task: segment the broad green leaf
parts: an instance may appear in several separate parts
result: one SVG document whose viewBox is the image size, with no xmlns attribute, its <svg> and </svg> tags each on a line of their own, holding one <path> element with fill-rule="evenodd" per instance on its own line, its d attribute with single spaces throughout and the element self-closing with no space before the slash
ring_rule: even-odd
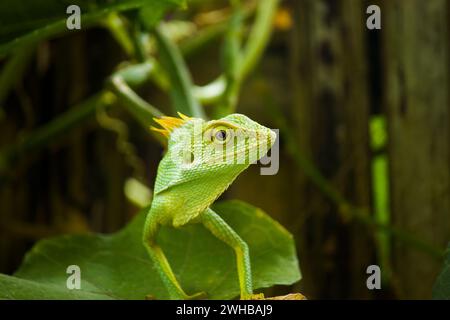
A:
<svg viewBox="0 0 450 320">
<path fill-rule="evenodd" d="M 446 251 L 446 257 L 444 263 L 443 269 L 438 277 L 434 286 L 432 296 L 433 294 L 433 299 L 443 299 L 450 300 L 450 243 Z"/>
<path fill-rule="evenodd" d="M 15 0 L 2 0 L 0 3 L 0 56 L 2 56 L 16 47 L 35 42 L 66 32 L 74 32 L 67 29 L 66 24 L 66 19 L 70 16 L 66 12 L 68 6 L 73 5 L 78 5 L 81 10 L 81 28 L 83 29 L 91 25 L 104 17 L 109 13 L 145 7 L 147 12 L 152 12 L 152 8 L 155 9 L 151 20 L 155 22 L 160 19 L 163 13 L 173 6 L 183 4 L 185 0 L 38 0 L 23 0 L 19 1 Z"/>
<path fill-rule="evenodd" d="M 99 294 L 76 290 L 71 290 L 50 284 L 41 283 L 2 274 L 0 274 L 0 299 L 57 299 L 61 300 L 76 299 L 88 299 L 92 300 L 96 299 L 103 300 L 111 299 L 111 297 L 105 294 Z"/>
<path fill-rule="evenodd" d="M 14 276 L 0 276 L 0 298 L 16 299 L 142 299 L 149 294 L 162 300 L 169 297 L 151 262 L 141 242 L 145 210 L 120 232 L 110 235 L 70 235 L 40 241 L 27 255 L 22 265 Z M 183 288 L 189 293 L 206 291 L 209 299 L 229 299 L 239 296 L 239 290 L 234 251 L 215 238 L 201 225 L 190 225 L 177 229 L 167 227 L 162 229 L 158 240 L 166 254 Z M 292 236 L 280 225 L 261 210 L 239 201 L 226 201 L 214 205 L 215 211 L 221 215 L 248 244 L 250 249 L 254 287 L 259 288 L 269 287 L 278 284 L 288 285 L 300 280 L 300 273 Z M 78 265 L 81 270 L 81 290 L 66 290 L 67 275 L 66 270 L 69 265 Z"/>
</svg>

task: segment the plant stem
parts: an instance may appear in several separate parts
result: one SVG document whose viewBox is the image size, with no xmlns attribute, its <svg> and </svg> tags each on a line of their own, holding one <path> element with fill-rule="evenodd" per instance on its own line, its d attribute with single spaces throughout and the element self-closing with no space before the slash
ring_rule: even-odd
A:
<svg viewBox="0 0 450 320">
<path fill-rule="evenodd" d="M 32 56 L 35 51 L 35 46 L 31 45 L 24 48 L 17 50 L 9 59 L 4 66 L 0 75 L 0 106 L 7 97 L 10 91 L 22 76 L 24 71 L 28 64 Z"/>
<path fill-rule="evenodd" d="M 155 71 L 155 66 L 156 62 L 152 59 L 148 59 L 148 60 L 142 63 L 137 64 L 133 64 L 126 67 L 117 71 L 113 74 L 111 78 L 116 77 L 120 77 L 124 81 L 131 87 L 138 87 L 142 85 L 151 78 Z"/>
<path fill-rule="evenodd" d="M 263 1 L 259 1 L 255 21 L 250 32 L 248 40 L 244 50 L 242 64 L 240 70 L 240 78 L 243 79 L 251 72 L 259 61 L 261 56 L 269 41 L 272 29 L 273 21 L 279 1 L 280 0 L 265 0 Z"/>
<path fill-rule="evenodd" d="M 150 125 L 154 123 L 152 119 L 154 117 L 159 117 L 163 116 L 163 113 L 153 106 L 148 103 L 136 94 L 127 84 L 122 77 L 116 75 L 111 78 L 109 83 L 112 90 L 123 103 L 125 107 L 135 118 L 144 128 L 149 128 Z"/>
<path fill-rule="evenodd" d="M 216 116 L 220 116 L 234 112 L 237 104 L 238 95 L 243 82 L 248 75 L 255 67 L 259 61 L 269 41 L 272 28 L 272 24 L 273 20 L 279 0 L 267 0 L 263 1 L 259 1 L 257 9 L 255 21 L 252 27 L 246 44 L 239 57 L 237 72 L 231 83 L 229 77 L 221 76 L 209 84 L 205 86 L 195 88 L 195 94 L 198 98 L 206 103 L 219 103 L 218 107 L 216 111 Z M 237 3 L 233 4 L 238 7 Z"/>
<path fill-rule="evenodd" d="M 184 57 L 189 57 L 193 55 L 202 50 L 205 46 L 213 41 L 223 34 L 226 30 L 227 26 L 227 21 L 223 22 L 216 24 L 212 25 L 200 30 L 195 36 L 180 43 L 180 51 Z"/>
<path fill-rule="evenodd" d="M 234 14 L 231 14 L 222 21 L 205 27 L 199 30 L 194 37 L 186 39 L 180 43 L 180 50 L 184 57 L 189 57 L 195 54 L 204 48 L 204 47 L 212 42 L 225 33 L 228 29 L 230 18 L 231 20 Z M 256 6 L 255 2 L 251 2 L 250 4 L 244 2 L 239 8 L 242 15 L 242 19 L 245 20 L 249 18 L 254 14 Z M 236 3 L 232 6 L 239 5 L 239 3 Z"/>
<path fill-rule="evenodd" d="M 138 12 L 135 12 L 136 16 L 133 20 L 132 37 L 135 50 L 134 49 L 136 59 L 140 62 L 142 62 L 146 60 L 147 55 L 144 43 L 144 36 L 143 32 L 142 27 L 139 20 L 138 19 Z"/>
<path fill-rule="evenodd" d="M 226 82 L 223 75 L 208 84 L 204 86 L 194 86 L 193 93 L 196 98 L 203 103 L 208 104 L 212 104 L 218 102 L 223 95 L 225 91 L 226 87 Z"/>
<path fill-rule="evenodd" d="M 126 53 L 128 57 L 133 57 L 135 53 L 133 42 L 130 37 L 127 31 L 123 21 L 119 14 L 115 12 L 108 15 L 104 20 L 104 24 L 117 42 L 122 48 Z"/>
<path fill-rule="evenodd" d="M 157 40 L 161 63 L 165 69 L 169 76 L 171 87 L 170 91 L 172 100 L 177 110 L 187 115 L 202 118 L 206 118 L 206 116 L 203 109 L 193 95 L 193 86 L 190 74 L 183 58 L 179 50 L 172 42 L 169 38 L 165 36 L 159 28 L 155 28 L 154 33 Z"/>
<path fill-rule="evenodd" d="M 243 26 L 242 20 L 243 20 L 240 6 L 240 2 L 235 0 L 236 1 L 232 1 L 233 13 L 232 17 L 228 23 L 228 29 L 225 36 L 222 52 L 222 60 L 224 69 L 225 87 L 221 100 L 215 111 L 216 116 L 220 117 L 228 114 L 235 110 L 238 100 L 239 93 L 241 85 L 240 76 L 240 71 L 242 55 L 241 44 L 242 40 L 241 38 Z"/>
</svg>

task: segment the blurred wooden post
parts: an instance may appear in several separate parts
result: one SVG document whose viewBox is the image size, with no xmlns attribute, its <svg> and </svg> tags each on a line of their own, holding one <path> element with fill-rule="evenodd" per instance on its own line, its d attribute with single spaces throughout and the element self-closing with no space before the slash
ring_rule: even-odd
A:
<svg viewBox="0 0 450 320">
<path fill-rule="evenodd" d="M 370 207 L 370 158 L 368 132 L 369 104 L 368 89 L 365 12 L 364 2 L 351 0 L 334 1 L 318 0 L 291 1 L 294 12 L 295 24 L 291 40 L 291 63 L 290 67 L 293 99 L 292 104 L 292 125 L 297 128 L 296 138 L 304 152 L 318 165 L 321 171 L 340 192 L 353 204 L 364 207 Z M 304 274 L 305 294 L 325 298 L 367 298 L 372 295 L 366 286 L 366 267 L 373 263 L 373 244 L 371 236 L 363 226 L 345 222 L 341 219 L 338 206 L 325 197 L 311 183 L 300 176 L 299 180 L 301 193 L 295 196 L 300 205 L 299 209 L 305 222 L 297 232 Z"/>
<path fill-rule="evenodd" d="M 397 226 L 408 230 L 442 248 L 450 239 L 450 193 L 449 189 L 450 173 L 450 135 L 449 131 L 450 117 L 448 92 L 449 88 L 448 25 L 448 1 L 444 0 L 425 1 L 421 0 L 385 0 L 382 8 L 385 76 L 384 89 L 385 109 L 389 118 L 389 145 L 392 217 L 393 223 Z M 434 280 L 441 265 L 425 254 L 408 247 L 397 245 L 393 253 L 395 275 L 403 298 L 429 298 Z"/>
</svg>

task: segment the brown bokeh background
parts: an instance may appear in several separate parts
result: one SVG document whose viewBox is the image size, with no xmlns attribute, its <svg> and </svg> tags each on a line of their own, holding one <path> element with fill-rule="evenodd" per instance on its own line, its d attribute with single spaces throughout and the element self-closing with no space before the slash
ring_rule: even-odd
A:
<svg viewBox="0 0 450 320">
<path fill-rule="evenodd" d="M 241 199 L 261 208 L 284 225 L 295 237 L 303 278 L 294 288 L 274 288 L 273 293 L 300 291 L 310 298 L 351 298 L 366 299 L 389 298 L 430 298 L 432 286 L 442 265 L 439 254 L 450 240 L 450 131 L 448 21 L 450 2 L 443 0 L 291 0 L 282 2 L 276 17 L 271 41 L 262 59 L 241 90 L 238 111 L 269 127 L 280 128 L 280 170 L 276 176 L 261 176 L 256 166 L 241 175 L 223 197 Z M 130 152 L 121 152 L 117 146 L 118 132 L 108 127 L 96 114 L 49 140 L 44 148 L 28 152 L 0 174 L 0 272 L 11 273 L 19 266 L 24 254 L 35 242 L 44 237 L 73 232 L 110 232 L 120 229 L 139 210 L 123 195 L 126 178 L 139 176 L 151 188 L 163 148 L 122 109 L 107 113 L 126 127 L 124 139 L 135 148 Z M 42 42 L 32 51 L 24 75 L 3 103 L 0 119 L 0 150 L 60 115 L 74 105 L 103 88 L 105 80 L 126 56 L 107 31 L 99 27 Z M 219 51 L 221 39 L 217 37 L 186 57 L 196 84 L 207 84 L 220 72 Z M 170 19 L 181 18 L 197 22 L 200 15 L 227 6 L 223 1 L 195 1 L 187 11 L 171 14 Z M 139 95 L 169 113 L 170 101 L 154 85 L 140 87 Z M 382 265 L 383 289 L 371 291 L 366 288 L 366 267 L 372 264 Z M 377 148 L 373 147 L 370 126 L 375 116 L 386 123 L 387 143 Z M 377 3 L 381 8 L 382 30 L 366 29 L 366 7 Z M 374 171 L 374 162 L 381 157 L 387 165 L 386 187 L 381 191 L 373 186 L 382 173 Z M 385 214 L 376 214 L 379 192 L 387 201 Z M 379 240 L 380 231 L 389 236 Z"/>
</svg>

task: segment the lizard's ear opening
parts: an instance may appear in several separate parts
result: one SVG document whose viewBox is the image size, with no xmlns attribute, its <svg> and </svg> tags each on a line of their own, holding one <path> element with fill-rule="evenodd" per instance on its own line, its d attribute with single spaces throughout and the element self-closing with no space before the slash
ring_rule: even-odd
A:
<svg viewBox="0 0 450 320">
<path fill-rule="evenodd" d="M 168 138 L 173 130 L 181 126 L 187 121 L 191 119 L 191 118 L 179 112 L 178 111 L 179 118 L 164 116 L 160 118 L 153 118 L 154 121 L 159 124 L 162 128 L 157 128 L 152 126 L 149 128 L 153 131 L 161 133 L 161 134 L 167 138 Z"/>
</svg>

